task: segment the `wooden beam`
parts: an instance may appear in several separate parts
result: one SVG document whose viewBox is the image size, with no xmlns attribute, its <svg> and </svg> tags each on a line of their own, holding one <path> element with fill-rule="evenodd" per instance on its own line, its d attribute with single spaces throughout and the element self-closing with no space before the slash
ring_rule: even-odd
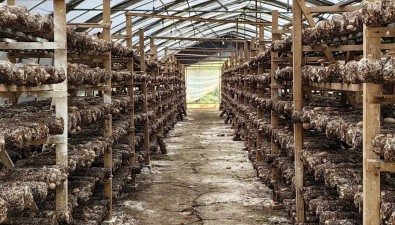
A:
<svg viewBox="0 0 395 225">
<path fill-rule="evenodd" d="M 186 56 L 201 57 L 206 57 L 221 58 L 230 58 L 230 56 L 226 56 L 210 55 L 195 54 L 191 54 L 175 53 L 177 54 L 172 54 L 170 55 L 181 56 Z"/>
<path fill-rule="evenodd" d="M 275 34 L 291 34 L 292 32 L 292 30 L 283 30 L 275 29 L 277 30 L 272 30 L 272 33 Z"/>
<path fill-rule="evenodd" d="M 166 15 L 151 14 L 135 13 L 126 13 L 126 15 L 139 17 L 152 18 L 158 18 L 175 20 L 188 21 L 206 22 L 217 23 L 237 23 L 241 24 L 260 25 L 264 25 L 269 26 L 272 24 L 269 22 L 264 22 L 246 21 L 226 20 L 214 19 L 195 17 L 185 17 Z"/>
<path fill-rule="evenodd" d="M 4 151 L 0 151 L 0 159 L 7 169 L 11 169 L 16 167 L 15 166 L 10 157 L 8 153 L 6 152 L 8 151 L 2 150 Z"/>
<path fill-rule="evenodd" d="M 18 49 L 22 50 L 23 49 L 37 50 L 64 49 L 66 48 L 66 44 L 57 42 L 0 42 L 0 49 L 5 50 Z"/>
<path fill-rule="evenodd" d="M 227 49 L 209 49 L 199 48 L 201 49 L 197 48 L 193 49 L 175 48 L 169 48 L 167 49 L 171 51 L 175 51 L 192 52 L 220 52 L 218 53 L 227 52 L 235 52 L 238 50 L 234 49 L 235 50 Z"/>
<path fill-rule="evenodd" d="M 201 62 L 199 61 L 204 62 L 222 62 L 219 60 L 214 60 L 206 59 L 190 58 L 176 58 L 177 61 L 192 61 Z"/>
<path fill-rule="evenodd" d="M 320 83 L 309 83 L 309 85 L 308 86 L 316 88 L 310 90 L 332 90 L 345 91 L 362 92 L 363 90 L 363 85 L 361 84 L 356 84 L 338 83 L 329 83 L 324 82 Z"/>
<path fill-rule="evenodd" d="M 385 171 L 391 172 L 395 171 L 395 162 L 385 162 L 381 160 L 377 160 L 371 159 L 366 161 L 368 170 Z"/>
<path fill-rule="evenodd" d="M 361 5 L 351 6 L 339 6 L 333 5 L 335 6 L 321 6 L 307 7 L 307 8 L 310 12 L 311 13 L 334 13 L 349 12 L 356 11 L 360 9 L 361 9 L 362 6 Z"/>
<path fill-rule="evenodd" d="M 116 35 L 112 35 L 111 38 L 114 39 L 127 39 L 131 36 L 129 35 L 115 34 Z"/>
<path fill-rule="evenodd" d="M 330 51 L 362 51 L 363 49 L 363 45 L 340 45 L 338 46 L 334 46 L 328 47 Z M 303 46 L 303 51 L 306 52 L 312 52 L 321 51 L 321 48 L 318 46 Z M 395 43 L 384 43 L 380 44 L 380 49 L 383 50 L 390 49 L 394 49 L 395 47 Z"/>
<path fill-rule="evenodd" d="M 317 56 L 315 57 L 303 57 L 302 60 L 304 62 L 316 62 L 321 59 L 327 60 L 328 59 L 324 56 Z M 291 57 L 277 57 L 272 60 L 282 62 L 286 61 L 290 61 L 290 62 L 294 59 Z M 340 57 L 335 57 L 335 60 L 344 60 L 347 58 L 343 56 Z M 356 57 L 355 59 L 357 59 Z"/>
<path fill-rule="evenodd" d="M 110 23 L 68 23 L 67 26 L 69 28 L 89 28 L 87 29 L 92 28 L 109 28 L 111 27 Z"/>
<path fill-rule="evenodd" d="M 302 82 L 301 70 L 302 66 L 302 9 L 301 5 L 305 6 L 303 0 L 293 0 L 292 11 L 294 24 L 292 30 L 293 36 L 293 44 L 292 48 L 293 56 L 293 96 L 294 112 L 301 112 L 303 103 Z M 304 182 L 304 167 L 303 163 L 301 159 L 301 152 L 303 148 L 303 130 L 302 123 L 294 123 L 294 147 L 295 169 L 295 178 L 296 200 L 296 208 L 297 224 L 303 224 L 305 220 L 304 215 L 304 203 L 303 198 L 302 189 Z"/>
<path fill-rule="evenodd" d="M 243 43 L 247 41 L 244 39 L 234 39 L 216 38 L 200 38 L 182 37 L 175 37 L 157 36 L 152 36 L 149 38 L 158 39 L 176 40 L 190 41 L 207 42 L 230 42 Z"/>
</svg>

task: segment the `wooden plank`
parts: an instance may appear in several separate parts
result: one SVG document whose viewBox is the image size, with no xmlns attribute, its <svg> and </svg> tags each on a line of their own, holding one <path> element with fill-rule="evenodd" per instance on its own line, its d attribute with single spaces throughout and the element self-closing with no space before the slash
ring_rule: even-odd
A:
<svg viewBox="0 0 395 225">
<path fill-rule="evenodd" d="M 37 92 L 50 91 L 54 90 L 53 86 L 51 85 L 42 85 L 35 87 L 22 86 L 12 85 L 6 85 L 0 84 L 0 92 L 5 92 L 3 93 L 12 92 Z"/>
<path fill-rule="evenodd" d="M 191 41 L 208 42 L 230 42 L 243 43 L 247 41 L 244 39 L 235 39 L 217 38 L 201 38 L 183 37 L 176 37 L 158 36 L 152 36 L 149 38 L 158 39 L 176 40 Z"/>
<path fill-rule="evenodd" d="M 0 151 L 0 159 L 3 163 L 7 169 L 11 169 L 16 167 L 15 166 L 8 154 L 7 151 L 3 150 L 5 151 Z"/>
<path fill-rule="evenodd" d="M 131 36 L 128 35 L 116 34 L 114 35 L 112 35 L 111 38 L 114 39 L 127 39 Z"/>
<path fill-rule="evenodd" d="M 304 62 L 316 62 L 321 59 L 327 60 L 327 57 L 325 56 L 319 57 L 321 56 L 317 56 L 315 57 L 303 57 L 302 60 Z M 294 59 L 291 57 L 278 57 L 277 59 L 277 57 L 272 60 L 281 62 L 285 61 L 291 61 Z M 333 59 L 338 60 L 344 60 L 347 58 L 342 56 L 343 57 L 336 57 Z"/>
<path fill-rule="evenodd" d="M 169 54 L 171 55 L 175 55 L 177 57 L 182 56 L 186 56 L 201 57 L 205 57 L 220 58 L 230 58 L 230 56 L 222 56 L 214 55 L 198 54 L 193 54 L 179 53 L 175 53 L 173 54 Z"/>
<path fill-rule="evenodd" d="M 363 84 L 356 84 L 338 83 L 330 83 L 324 82 L 326 83 L 309 83 L 309 87 L 310 86 L 314 88 L 319 88 L 317 89 L 313 89 L 316 90 L 334 90 L 345 91 L 349 91 L 362 92 L 363 90 Z"/>
<path fill-rule="evenodd" d="M 189 16 L 187 17 L 176 16 L 166 15 L 153 14 L 133 13 L 126 13 L 126 15 L 131 16 L 141 17 L 152 18 L 158 18 L 175 20 L 186 21 L 208 22 L 213 23 L 235 23 L 242 24 L 261 25 L 269 26 L 272 24 L 269 22 L 259 22 L 251 21 L 229 20 L 213 19 Z"/>
<path fill-rule="evenodd" d="M 395 104 L 395 95 L 386 95 L 380 94 L 378 95 L 374 95 L 372 101 L 375 104 Z"/>
<path fill-rule="evenodd" d="M 168 48 L 168 50 L 173 51 L 191 52 L 220 52 L 218 53 L 227 52 L 235 52 L 235 50 L 225 49 L 213 49 L 197 48 L 192 49 L 184 48 Z"/>
<path fill-rule="evenodd" d="M 24 58 L 53 58 L 54 56 L 54 54 L 52 53 L 27 53 L 13 52 L 9 52 L 8 55 L 9 57 Z M 12 62 L 15 63 L 16 63 L 16 61 Z"/>
<path fill-rule="evenodd" d="M 292 34 L 292 30 L 283 30 L 273 29 L 272 32 L 272 34 Z"/>
<path fill-rule="evenodd" d="M 372 38 L 391 37 L 395 37 L 395 27 L 366 27 L 367 33 L 366 31 L 367 38 L 371 37 Z"/>
<path fill-rule="evenodd" d="M 338 46 L 333 46 L 329 47 L 330 51 L 362 51 L 363 49 L 363 45 L 340 45 Z M 318 46 L 303 46 L 303 52 L 317 52 L 321 51 L 321 48 Z M 393 49 L 395 48 L 395 43 L 382 43 L 384 44 L 380 44 L 382 50 Z"/>
<path fill-rule="evenodd" d="M 57 49 L 61 50 L 66 48 L 66 43 L 52 42 L 0 42 L 0 49 L 5 50 L 13 50 L 11 49 L 18 50 L 28 50 L 26 49 L 35 50 L 44 50 Z"/>
<path fill-rule="evenodd" d="M 385 162 L 380 160 L 368 159 L 367 158 L 366 162 L 368 170 L 370 170 L 374 171 L 374 170 L 382 172 L 395 172 L 395 162 Z"/>
<path fill-rule="evenodd" d="M 333 46 L 329 47 L 329 50 L 332 51 L 362 51 L 363 49 L 363 45 L 341 45 L 337 46 Z M 321 47 L 319 46 L 303 46 L 303 52 L 317 52 L 322 51 Z"/>
<path fill-rule="evenodd" d="M 302 55 L 302 9 L 301 5 L 305 7 L 304 1 L 300 2 L 297 0 L 293 0 L 292 11 L 294 21 L 292 30 L 293 36 L 293 44 L 292 48 L 293 56 L 293 96 L 294 112 L 301 112 L 302 110 L 303 99 L 302 86 L 302 77 L 301 75 L 302 61 L 300 56 Z M 302 189 L 304 181 L 304 168 L 303 163 L 301 160 L 301 153 L 303 146 L 303 130 L 302 123 L 294 123 L 294 147 L 295 169 L 295 178 L 296 200 L 296 209 L 297 223 L 303 224 L 305 220 L 304 215 L 304 204 L 302 192 L 301 188 Z M 308 14 L 308 10 L 306 13 Z"/>
<path fill-rule="evenodd" d="M 310 12 L 311 13 L 333 13 L 350 12 L 355 11 L 361 9 L 361 5 L 351 6 L 339 6 L 333 5 L 335 6 L 321 6 L 307 7 L 307 8 Z"/>
<path fill-rule="evenodd" d="M 69 28 L 109 28 L 111 27 L 110 23 L 68 23 L 67 26 Z"/>
</svg>

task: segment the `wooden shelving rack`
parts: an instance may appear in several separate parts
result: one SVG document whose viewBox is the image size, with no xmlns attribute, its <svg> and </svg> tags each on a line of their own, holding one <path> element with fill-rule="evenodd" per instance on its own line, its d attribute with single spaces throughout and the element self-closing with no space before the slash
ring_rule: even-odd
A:
<svg viewBox="0 0 395 225">
<path fill-rule="evenodd" d="M 395 162 L 385 161 L 381 160 L 379 155 L 376 154 L 373 150 L 373 141 L 375 137 L 381 133 L 381 104 L 395 104 L 395 97 L 394 93 L 390 94 L 383 94 L 383 84 L 367 83 L 363 83 L 363 127 L 368 129 L 363 129 L 363 225 L 377 225 L 381 224 L 380 209 L 381 211 L 381 191 L 380 176 L 381 172 L 395 172 Z M 366 59 L 370 54 L 375 59 L 381 60 L 382 56 L 381 49 L 381 41 L 382 37 L 395 37 L 395 29 L 392 27 L 369 27 L 364 24 L 363 31 L 364 42 L 363 49 L 363 55 Z M 395 87 L 392 84 L 392 89 Z"/>
<path fill-rule="evenodd" d="M 64 131 L 62 135 L 54 135 L 44 139 L 29 144 L 56 144 L 56 165 L 63 168 L 67 168 L 68 164 L 68 140 L 67 129 L 68 125 L 67 104 L 67 79 L 59 84 L 41 85 L 33 87 L 10 85 L 0 85 L 0 92 L 2 97 L 9 98 L 9 102 L 15 104 L 18 102 L 18 98 L 23 97 L 47 97 L 52 98 L 52 104 L 55 108 L 56 117 L 62 118 L 64 123 L 63 129 Z M 63 70 L 67 75 L 67 61 L 66 38 L 66 4 L 64 0 L 57 0 L 53 2 L 54 12 L 54 42 L 15 42 L 11 43 L 5 42 L 0 42 L 0 49 L 9 51 L 14 50 L 17 52 L 21 50 L 33 50 L 37 49 L 46 50 L 54 50 L 53 58 L 55 67 Z M 65 216 L 68 210 L 68 182 L 65 178 L 61 184 L 56 186 L 56 211 Z M 0 159 L 8 169 L 16 168 L 8 155 L 6 149 L 0 152 Z M 10 61 L 15 63 L 17 61 L 10 53 Z M 30 208 L 37 211 L 38 209 L 35 203 Z M 7 1 L 8 5 L 14 5 L 15 1 Z"/>
<path fill-rule="evenodd" d="M 288 143 L 287 151 L 292 150 L 294 160 L 292 163 L 295 175 L 291 183 L 295 197 L 287 196 L 295 200 L 284 203 L 274 194 L 272 208 L 281 208 L 282 202 L 296 224 L 314 224 L 323 223 L 328 220 L 336 223 L 349 221 L 358 224 L 382 224 L 386 218 L 379 217 L 382 213 L 383 189 L 380 189 L 380 172 L 393 172 L 395 167 L 393 162 L 383 161 L 377 152 L 377 138 L 380 138 L 380 128 L 383 117 L 380 113 L 382 104 L 394 104 L 395 97 L 391 94 L 385 94 L 393 84 L 354 83 L 324 82 L 307 82 L 302 73 L 303 65 L 318 65 L 323 61 L 332 65 L 353 60 L 360 60 L 361 56 L 354 54 L 363 50 L 363 57 L 368 59 L 370 54 L 375 59 L 382 59 L 382 50 L 393 50 L 393 43 L 381 43 L 383 38 L 395 37 L 395 31 L 389 27 L 369 27 L 364 24 L 363 35 L 363 44 L 357 44 L 353 41 L 346 43 L 354 43 L 331 46 L 323 44 L 311 47 L 302 45 L 303 15 L 312 28 L 316 25 L 310 13 L 323 13 L 327 11 L 333 13 L 346 13 L 360 9 L 361 5 L 341 7 L 337 6 L 312 8 L 306 6 L 304 1 L 295 1 L 293 2 L 292 57 L 285 51 L 281 58 L 278 52 L 271 51 L 271 102 L 262 100 L 262 94 L 259 86 L 243 81 L 253 71 L 254 59 L 249 61 L 249 67 L 235 66 L 232 59 L 224 65 L 221 85 L 222 95 L 221 110 L 228 115 L 225 122 L 232 120 L 235 131 L 235 139 L 239 138 L 240 130 L 247 130 L 247 135 L 241 135 L 242 140 L 248 140 L 257 133 L 255 146 L 257 166 L 261 160 L 267 164 L 265 152 L 259 149 L 259 143 L 265 141 L 265 129 L 275 134 L 280 123 L 284 124 L 284 119 L 293 124 L 293 132 L 287 131 L 293 138 L 293 142 L 286 139 L 279 141 Z M 327 154 L 341 158 L 338 163 L 329 161 L 333 165 L 348 171 L 343 175 L 333 176 L 347 176 L 353 173 L 354 178 L 343 178 L 357 180 L 347 192 L 346 187 L 329 179 L 329 174 L 325 176 L 325 183 L 320 180 L 312 181 L 311 174 L 312 165 L 308 165 L 309 149 L 309 142 L 315 134 L 317 140 L 322 134 L 322 142 L 333 141 L 333 130 L 316 130 L 316 126 L 304 121 L 309 115 L 309 110 L 322 110 L 326 105 L 319 102 L 319 98 L 332 98 L 340 102 L 332 102 L 339 108 L 333 109 L 329 106 L 327 114 L 329 121 L 339 116 L 341 121 L 342 112 L 352 114 L 348 119 L 361 119 L 359 123 L 350 120 L 344 120 L 343 124 L 349 125 L 348 135 L 353 135 L 350 142 L 343 137 L 336 137 L 336 142 L 342 146 L 318 150 L 322 155 L 310 156 L 320 161 L 320 157 L 326 160 Z M 351 208 L 343 214 L 325 214 L 322 221 L 318 221 L 323 209 L 317 214 L 309 212 L 311 197 L 305 194 L 312 190 L 315 195 L 320 187 L 322 194 L 312 198 L 318 198 L 311 204 L 324 204 L 320 207 L 328 207 L 335 203 L 335 199 L 325 199 L 327 195 L 337 195 L 340 201 L 349 203 Z M 280 181 L 284 175 L 275 165 L 271 171 L 265 166 L 258 166 L 258 174 L 264 183 L 270 187 Z M 276 158 L 284 153 L 284 146 L 280 146 L 278 137 L 284 134 L 271 135 L 271 142 L 270 153 L 276 163 Z M 284 65 L 292 66 L 292 80 L 278 83 L 274 76 L 278 71 L 283 69 Z M 277 12 L 273 10 L 272 27 L 272 33 L 273 41 L 281 39 L 281 35 L 290 32 L 286 30 L 279 30 L 277 26 Z M 280 113 L 271 105 L 282 101 L 288 108 L 292 107 L 292 112 L 288 111 L 288 117 L 284 112 Z M 247 103 L 243 93 L 256 94 L 259 101 L 256 112 L 253 108 L 255 99 Z M 269 104 L 271 109 L 270 129 L 264 121 L 266 114 L 264 110 Z M 292 102 L 280 100 L 290 91 L 293 93 Z M 255 123 L 260 120 L 260 126 L 255 126 L 251 129 L 247 129 L 249 123 Z M 351 158 L 343 158 L 339 155 L 346 154 L 342 151 L 354 154 Z M 254 143 L 247 142 L 246 149 L 250 151 Z M 271 174 L 271 183 L 262 173 Z M 332 169 L 328 163 L 328 173 L 337 173 Z M 343 52 L 345 56 L 338 56 L 333 52 Z M 330 113 L 330 110 L 339 110 L 340 114 Z M 257 74 L 262 74 L 263 69 L 259 66 Z M 287 167 L 286 163 L 281 165 L 281 170 Z M 349 38 L 353 37 L 355 33 L 347 34 Z M 301 120 L 297 119 L 301 115 L 306 116 Z M 363 140 L 363 149 L 362 142 L 358 146 L 358 140 Z M 313 52 L 322 52 L 323 54 L 313 54 Z M 236 74 L 241 71 L 245 72 L 237 76 Z M 234 80 L 229 81 L 229 77 L 233 76 Z M 269 165 L 273 164 L 269 159 Z"/>
</svg>

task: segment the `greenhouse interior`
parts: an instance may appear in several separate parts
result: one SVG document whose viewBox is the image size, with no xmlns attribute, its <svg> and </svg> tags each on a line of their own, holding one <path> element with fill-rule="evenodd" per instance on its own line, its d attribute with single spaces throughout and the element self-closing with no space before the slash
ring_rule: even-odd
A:
<svg viewBox="0 0 395 225">
<path fill-rule="evenodd" d="M 0 224 L 15 225 L 305 225 L 395 225 L 395 0 L 147 0 L 0 0 Z"/>
</svg>

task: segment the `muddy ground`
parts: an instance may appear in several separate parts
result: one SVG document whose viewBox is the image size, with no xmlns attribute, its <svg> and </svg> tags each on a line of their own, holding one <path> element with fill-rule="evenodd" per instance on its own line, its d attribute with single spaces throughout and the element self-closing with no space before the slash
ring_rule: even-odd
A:
<svg viewBox="0 0 395 225">
<path fill-rule="evenodd" d="M 188 111 L 188 115 L 183 122 L 179 122 L 166 140 L 168 151 L 168 155 L 153 155 L 151 170 L 144 170 L 143 174 L 137 176 L 137 180 L 139 184 L 135 192 L 123 197 L 117 204 L 113 212 L 118 218 L 118 224 L 133 225 L 179 225 L 183 224 L 228 225 L 241 225 L 288 224 L 284 211 L 274 211 L 270 209 L 271 191 L 256 178 L 256 174 L 244 151 L 242 142 L 232 142 L 232 130 L 229 125 L 224 124 L 217 110 L 195 109 Z"/>
</svg>

